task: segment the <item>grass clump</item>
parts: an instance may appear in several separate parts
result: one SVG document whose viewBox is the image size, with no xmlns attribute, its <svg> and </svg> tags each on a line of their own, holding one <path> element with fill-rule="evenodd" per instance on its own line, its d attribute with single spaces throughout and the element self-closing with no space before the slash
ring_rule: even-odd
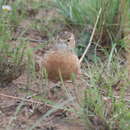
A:
<svg viewBox="0 0 130 130">
<path fill-rule="evenodd" d="M 112 60 L 110 65 L 108 69 L 107 63 L 105 64 L 100 63 L 90 66 L 88 70 L 87 71 L 90 79 L 88 85 L 89 83 L 89 88 L 87 88 L 85 92 L 84 107 L 84 117 L 86 124 L 88 130 L 90 129 L 95 130 L 95 129 L 106 130 L 129 130 L 130 128 L 129 122 L 130 120 L 130 114 L 128 106 L 126 99 L 126 93 L 128 84 L 127 83 L 127 71 L 120 65 L 118 61 L 114 58 L 114 60 Z M 127 84 L 121 85 L 120 84 L 122 81 Z"/>
<path fill-rule="evenodd" d="M 5 13 L 4 12 L 2 16 L 1 14 L 0 21 L 1 21 L 0 26 L 0 32 L 1 36 L 0 43 L 0 83 L 2 83 L 2 84 L 6 82 L 8 83 L 12 81 L 12 80 L 18 78 L 21 73 L 24 67 L 23 62 L 23 51 L 24 49 L 23 45 L 17 46 L 14 47 L 12 42 L 11 44 L 12 37 L 11 34 L 11 28 L 8 23 L 8 14 L 7 14 L 8 12 Z"/>
<path fill-rule="evenodd" d="M 119 4 L 119 0 L 87 0 L 65 0 L 67 1 L 61 0 L 55 0 L 60 13 L 64 16 L 66 20 L 72 24 L 74 24 L 79 25 L 84 27 L 88 24 L 90 24 L 94 25 L 97 15 L 101 7 L 103 10 L 103 11 L 102 15 L 105 21 L 101 21 L 108 24 L 113 23 L 113 19 L 117 12 Z M 110 9 L 111 6 L 111 11 Z"/>
<path fill-rule="evenodd" d="M 110 95 L 106 97 L 101 96 L 100 92 L 98 88 L 89 88 L 85 93 L 85 113 L 84 111 L 85 115 L 86 126 L 90 128 L 88 129 L 95 129 L 97 128 L 103 130 L 117 130 L 115 129 L 124 130 L 129 130 L 130 128 L 129 123 L 130 117 L 130 113 L 128 108 L 124 99 L 124 96 L 120 96 L 120 99 L 117 100 L 113 95 Z M 111 92 L 112 94 L 112 91 Z"/>
<path fill-rule="evenodd" d="M 61 0 L 55 0 L 59 13 L 63 15 L 66 22 L 69 26 L 74 25 L 77 27 L 79 27 L 81 31 L 81 34 L 84 34 L 83 37 L 81 35 L 78 37 L 82 37 L 81 39 L 83 39 L 85 35 L 86 37 L 90 36 L 90 31 L 91 33 L 96 20 L 96 18 L 100 9 L 102 9 L 101 16 L 98 23 L 97 30 L 95 35 L 94 40 L 95 41 L 101 45 L 106 45 L 109 49 L 112 42 L 116 42 L 122 39 L 124 23 L 124 17 L 126 14 L 127 13 L 128 15 L 128 8 L 122 8 L 122 4 L 125 6 L 123 7 L 127 7 L 129 3 L 121 0 L 65 0 L 67 1 Z M 87 37 L 86 40 L 83 42 L 84 41 L 79 41 L 83 44 L 88 43 Z M 123 13 L 124 11 L 125 13 L 125 14 Z"/>
</svg>

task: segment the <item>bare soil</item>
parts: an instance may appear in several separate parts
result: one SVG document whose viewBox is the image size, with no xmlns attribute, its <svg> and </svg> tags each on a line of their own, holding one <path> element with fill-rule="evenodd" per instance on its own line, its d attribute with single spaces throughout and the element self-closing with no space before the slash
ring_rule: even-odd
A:
<svg viewBox="0 0 130 130">
<path fill-rule="evenodd" d="M 3 130 L 7 128 L 8 126 L 10 129 L 17 130 L 24 130 L 31 127 L 36 121 L 46 114 L 49 110 L 53 109 L 54 106 L 45 102 L 41 101 L 38 99 L 33 98 L 33 96 L 28 96 L 31 95 L 40 95 L 40 98 L 45 98 L 51 101 L 56 104 L 57 103 L 61 102 L 61 103 L 67 100 L 67 96 L 64 91 L 63 88 L 57 87 L 56 88 L 56 84 L 49 82 L 48 86 L 51 87 L 46 91 L 49 93 L 48 96 L 42 96 L 42 94 L 45 95 L 45 93 L 40 93 L 43 89 L 38 83 L 39 82 L 34 82 L 28 90 L 26 90 L 26 84 L 27 80 L 25 75 L 23 75 L 16 80 L 14 82 L 3 88 L 0 88 L 0 129 Z M 43 130 L 85 130 L 85 126 L 83 124 L 76 115 L 72 112 L 67 111 L 63 109 L 57 109 L 56 111 L 51 113 L 50 115 L 40 122 L 38 124 L 36 128 L 34 129 L 38 130 L 40 129 Z M 73 91 L 74 87 L 72 83 L 66 83 L 65 86 L 69 87 L 70 93 L 74 93 Z M 77 109 L 79 109 L 72 105 L 72 102 L 65 105 L 65 106 L 69 108 L 74 107 Z M 50 86 L 55 86 L 55 89 Z M 18 110 L 18 107 L 20 107 L 20 110 Z M 42 87 L 45 87 L 44 84 Z M 22 104 L 21 108 L 20 104 Z"/>
</svg>

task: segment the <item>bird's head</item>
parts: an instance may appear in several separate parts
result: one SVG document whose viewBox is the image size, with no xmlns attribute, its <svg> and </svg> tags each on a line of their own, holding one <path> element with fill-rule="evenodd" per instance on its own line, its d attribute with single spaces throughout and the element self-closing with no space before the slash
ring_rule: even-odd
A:
<svg viewBox="0 0 130 130">
<path fill-rule="evenodd" d="M 73 33 L 66 31 L 62 32 L 61 31 L 57 37 L 57 42 L 59 43 L 63 43 L 67 45 L 67 46 L 71 48 L 75 48 L 75 38 Z"/>
</svg>

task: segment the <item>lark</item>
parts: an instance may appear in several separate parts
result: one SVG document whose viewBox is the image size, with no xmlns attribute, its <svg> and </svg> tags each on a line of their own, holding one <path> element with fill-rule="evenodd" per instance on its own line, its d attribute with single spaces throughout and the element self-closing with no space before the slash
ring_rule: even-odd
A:
<svg viewBox="0 0 130 130">
<path fill-rule="evenodd" d="M 78 57 L 75 52 L 74 50 L 75 48 L 75 41 L 74 34 L 66 31 L 59 34 L 56 39 L 56 43 L 45 53 L 42 62 L 42 67 L 44 67 L 47 73 L 49 81 L 50 80 L 56 82 L 60 80 L 61 77 L 64 81 L 67 80 L 71 80 L 72 76 L 75 75 L 75 76 L 79 74 L 80 74 L 80 65 Z"/>
</svg>

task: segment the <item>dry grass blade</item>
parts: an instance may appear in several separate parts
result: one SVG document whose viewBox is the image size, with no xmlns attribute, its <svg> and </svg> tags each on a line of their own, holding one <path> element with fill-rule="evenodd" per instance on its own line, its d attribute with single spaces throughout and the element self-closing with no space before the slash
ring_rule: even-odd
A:
<svg viewBox="0 0 130 130">
<path fill-rule="evenodd" d="M 99 20 L 100 14 L 101 16 L 102 8 L 100 8 L 96 21 L 91 35 L 88 45 L 85 50 L 79 61 L 80 63 L 84 60 L 83 59 L 85 56 L 90 46 L 91 46 L 92 40 L 96 30 L 97 24 Z"/>
<path fill-rule="evenodd" d="M 58 111 L 60 109 L 61 111 L 62 109 L 67 111 L 68 110 L 69 112 L 69 109 L 63 108 L 62 106 L 62 108 L 49 104 L 45 102 L 42 102 L 30 99 L 22 98 L 13 96 L 0 93 L 1 98 L 2 97 L 9 98 L 17 100 L 20 100 L 25 102 L 29 102 L 35 104 L 43 105 L 43 104 L 47 106 L 52 108 L 56 108 Z M 72 101 L 76 99 L 71 97 L 70 99 L 74 99 Z"/>
</svg>

